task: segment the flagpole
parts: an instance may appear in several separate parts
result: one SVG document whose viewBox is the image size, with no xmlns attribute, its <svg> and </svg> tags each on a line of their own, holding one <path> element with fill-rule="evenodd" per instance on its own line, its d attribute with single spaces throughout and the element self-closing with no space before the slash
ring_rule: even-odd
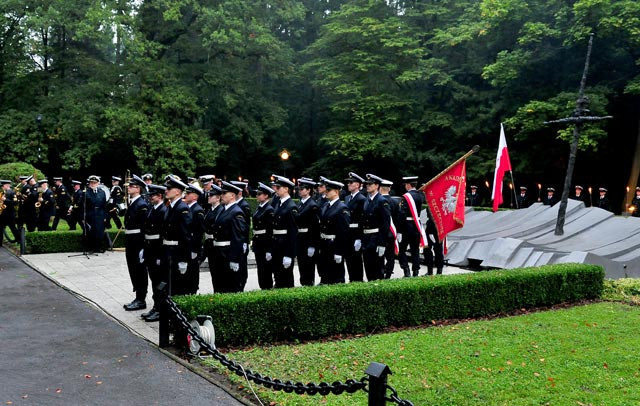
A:
<svg viewBox="0 0 640 406">
<path fill-rule="evenodd" d="M 510 172 L 512 180 L 513 187 L 512 190 L 515 200 L 516 204 L 516 208 L 519 209 L 518 201 L 517 196 L 515 191 L 516 187 L 515 188 L 515 183 L 513 175 L 512 170 L 508 171 Z"/>
<path fill-rule="evenodd" d="M 481 148 L 477 145 L 475 145 L 472 149 L 442 171 L 441 172 L 419 188 L 418 190 L 422 191 L 423 190 L 444 173 L 446 172 L 459 163 L 467 158 L 471 155 L 479 150 Z"/>
</svg>

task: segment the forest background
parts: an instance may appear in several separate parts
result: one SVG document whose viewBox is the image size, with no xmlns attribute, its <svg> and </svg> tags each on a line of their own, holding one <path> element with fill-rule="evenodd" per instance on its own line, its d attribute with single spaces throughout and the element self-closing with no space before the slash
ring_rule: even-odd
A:
<svg viewBox="0 0 640 406">
<path fill-rule="evenodd" d="M 539 185 L 561 189 L 568 159 L 571 128 L 542 122 L 570 115 L 574 109 L 590 32 L 596 34 L 587 87 L 592 115 L 613 115 L 613 119 L 584 127 L 573 182 L 595 189 L 606 186 L 618 212 L 637 184 L 640 159 L 640 2 L 633 0 L 409 0 L 3 0 L 0 5 L 0 163 L 28 162 L 48 175 L 81 179 L 91 173 L 105 176 L 152 172 L 158 177 L 172 172 L 187 176 L 206 174 L 263 181 L 273 172 L 293 177 L 323 175 L 341 180 L 350 169 L 398 181 L 401 176 L 418 175 L 425 182 L 477 143 L 482 149 L 467 162 L 468 184 L 477 184 L 486 197 L 493 177 L 500 122 L 504 123 L 517 188 L 525 184 L 535 197 Z M 291 158 L 284 162 L 278 154 L 286 148 Z"/>
</svg>

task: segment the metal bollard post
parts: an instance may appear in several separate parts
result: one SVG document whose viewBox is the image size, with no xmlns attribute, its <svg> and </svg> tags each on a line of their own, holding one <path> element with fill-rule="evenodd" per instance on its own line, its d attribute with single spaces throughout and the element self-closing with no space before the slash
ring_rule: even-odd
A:
<svg viewBox="0 0 640 406">
<path fill-rule="evenodd" d="M 20 231 L 19 239 L 20 243 L 20 255 L 24 255 L 26 251 L 26 234 L 24 226 L 22 226 L 19 231 Z"/>
<path fill-rule="evenodd" d="M 158 310 L 160 315 L 159 324 L 159 348 L 165 348 L 169 346 L 169 309 L 168 305 L 166 301 L 167 297 L 167 283 L 162 282 L 158 284 L 157 289 L 159 293 L 159 298 L 160 302 Z"/>
<path fill-rule="evenodd" d="M 384 364 L 376 362 L 372 362 L 365 372 L 369 377 L 368 406 L 384 406 L 386 403 L 387 377 L 392 371 Z"/>
</svg>

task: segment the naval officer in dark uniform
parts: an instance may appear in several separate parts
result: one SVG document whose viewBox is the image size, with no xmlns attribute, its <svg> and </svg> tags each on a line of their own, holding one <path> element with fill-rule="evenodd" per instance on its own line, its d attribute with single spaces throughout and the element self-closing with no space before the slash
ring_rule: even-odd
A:
<svg viewBox="0 0 640 406">
<path fill-rule="evenodd" d="M 273 242 L 272 237 L 273 221 L 274 209 L 269 200 L 275 193 L 273 189 L 259 181 L 256 191 L 256 197 L 258 204 L 255 212 L 252 217 L 253 229 L 253 234 L 252 249 L 255 255 L 259 288 L 264 290 L 273 288 L 273 280 L 272 257 L 267 258 L 265 254 L 272 252 L 272 246 Z"/>
<path fill-rule="evenodd" d="M 608 211 L 611 211 L 611 207 L 610 202 L 606 194 L 608 191 L 607 189 L 603 187 L 599 187 L 599 198 L 596 203 L 595 206 Z"/>
<path fill-rule="evenodd" d="M 131 311 L 146 309 L 146 297 L 148 286 L 148 276 L 147 269 L 144 264 L 144 242 L 145 242 L 143 230 L 148 216 L 149 207 L 147 202 L 141 197 L 143 189 L 146 193 L 146 185 L 142 179 L 134 174 L 128 184 L 128 194 L 130 202 L 124 218 L 125 228 L 125 255 L 130 278 L 135 295 L 135 299 L 131 302 L 124 305 L 124 310 Z"/>
<path fill-rule="evenodd" d="M 555 205 L 558 201 L 558 199 L 555 195 L 555 188 L 551 187 L 547 187 L 547 194 L 542 200 L 543 205 L 551 206 Z"/>
<path fill-rule="evenodd" d="M 580 185 L 576 185 L 574 189 L 576 191 L 575 192 L 574 196 L 570 197 L 571 199 L 581 201 L 584 203 L 585 207 L 589 207 L 589 200 L 586 195 L 586 194 L 583 193 L 583 187 Z"/>
<path fill-rule="evenodd" d="M 48 186 L 48 179 L 43 179 L 38 182 L 38 194 L 37 201 L 35 204 L 37 216 L 37 226 L 39 231 L 50 231 L 51 229 L 49 223 L 52 217 L 55 213 L 55 198 L 52 190 Z"/>
<path fill-rule="evenodd" d="M 420 248 L 423 231 L 419 228 L 421 225 L 419 219 L 424 201 L 424 195 L 417 190 L 418 176 L 405 176 L 403 181 L 406 192 L 400 203 L 401 220 L 399 220 L 398 229 L 399 251 L 398 260 L 405 277 L 418 276 L 420 268 Z M 411 273 L 406 253 L 408 248 L 411 256 Z M 413 212 L 412 205 L 414 206 L 416 212 Z"/>
<path fill-rule="evenodd" d="M 151 184 L 147 186 L 147 193 L 149 200 L 149 211 L 143 227 L 144 239 L 144 245 L 143 260 L 151 282 L 154 304 L 151 310 L 142 314 L 141 317 L 148 322 L 152 322 L 159 321 L 159 293 L 156 287 L 162 282 L 169 282 L 162 279 L 162 275 L 160 267 L 163 254 L 161 234 L 165 216 L 167 212 L 167 207 L 164 203 L 164 194 L 167 189 L 163 186 Z"/>
<path fill-rule="evenodd" d="M 242 285 L 243 290 L 246 283 L 246 277 L 248 277 L 248 265 L 247 261 L 248 253 L 248 244 L 250 237 L 251 220 L 252 216 L 250 205 L 244 197 L 248 192 L 248 183 L 243 181 L 231 181 L 230 183 L 239 188 L 241 190 L 237 194 L 236 199 L 236 203 L 243 213 L 245 217 L 245 221 L 247 225 L 247 229 L 245 239 L 248 242 L 243 247 L 244 258 L 241 263 L 240 275 L 246 276 Z"/>
<path fill-rule="evenodd" d="M 99 187 L 100 178 L 95 175 L 91 175 L 88 179 L 89 187 L 84 194 L 83 203 L 84 203 L 86 224 L 86 235 L 87 245 L 90 251 L 95 252 L 103 252 L 102 248 L 102 244 L 105 238 L 105 224 L 107 200 L 105 191 Z"/>
<path fill-rule="evenodd" d="M 526 186 L 520 186 L 520 194 L 516 197 L 517 203 L 517 208 L 519 209 L 523 209 L 529 207 L 530 203 L 529 201 L 529 197 L 527 191 L 528 190 Z"/>
<path fill-rule="evenodd" d="M 214 292 L 220 293 L 229 292 L 242 292 L 246 279 L 246 275 L 241 274 L 241 262 L 244 257 L 244 246 L 249 242 L 245 239 L 248 226 L 243 212 L 236 202 L 237 194 L 241 192 L 240 188 L 223 180 L 220 185 L 223 208 L 216 218 L 213 233 L 213 261 L 215 265 L 214 272 Z"/>
<path fill-rule="evenodd" d="M 210 208 L 210 210 L 206 213 L 204 223 L 205 223 L 204 246 L 203 245 L 204 254 L 208 259 L 208 263 L 214 289 L 214 293 L 218 291 L 217 284 L 215 277 L 215 270 L 216 266 L 213 257 L 213 249 L 215 221 L 222 210 L 224 206 L 221 203 L 221 195 L 222 191 L 218 185 L 212 184 L 208 191 L 203 193 L 207 196 L 207 202 Z"/>
<path fill-rule="evenodd" d="M 365 179 L 353 172 L 349 172 L 349 175 L 346 181 L 349 194 L 345 196 L 344 201 L 350 212 L 350 221 L 348 233 L 348 245 L 346 253 L 345 260 L 350 282 L 363 281 L 364 269 L 362 253 L 362 218 L 366 197 L 360 191 Z"/>
<path fill-rule="evenodd" d="M 362 221 L 363 233 L 362 239 L 363 259 L 365 272 L 368 281 L 382 279 L 384 275 L 383 269 L 384 261 L 383 257 L 386 251 L 386 238 L 390 225 L 390 206 L 387 200 L 380 195 L 379 188 L 383 179 L 373 174 L 368 174 L 365 183 L 368 195 L 364 204 Z"/>
<path fill-rule="evenodd" d="M 8 227 L 15 238 L 12 242 L 14 242 L 19 239 L 19 233 L 16 227 L 16 208 L 18 201 L 15 192 L 11 187 L 11 180 L 0 180 L 0 184 L 2 185 L 2 191 L 3 195 L 0 204 L 5 206 L 0 215 L 0 247 L 2 246 L 5 228 Z"/>
<path fill-rule="evenodd" d="M 297 220 L 298 232 L 296 244 L 298 267 L 300 275 L 300 284 L 303 286 L 313 286 L 315 283 L 315 272 L 319 232 L 319 221 L 318 214 L 319 208 L 317 202 L 312 199 L 312 190 L 315 184 L 314 180 L 298 179 L 298 192 L 300 197 L 300 201 L 298 205 L 298 215 Z"/>
<path fill-rule="evenodd" d="M 296 219 L 298 215 L 298 208 L 290 196 L 291 191 L 294 189 L 295 185 L 292 181 L 285 177 L 277 175 L 272 175 L 274 182 L 273 188 L 279 198 L 274 210 L 272 237 L 272 252 L 266 254 L 272 256 L 271 260 L 274 274 L 274 288 L 294 287 L 294 281 L 293 272 L 296 249 L 297 230 Z"/>
<path fill-rule="evenodd" d="M 187 291 L 186 286 L 186 275 L 189 261 L 191 257 L 191 228 L 192 217 L 188 206 L 182 199 L 183 191 L 188 187 L 177 176 L 169 175 L 166 179 L 164 186 L 166 187 L 165 196 L 169 204 L 162 231 L 162 236 L 164 252 L 163 260 L 161 262 L 162 277 L 169 281 L 170 295 L 178 295 L 183 294 Z"/>
<path fill-rule="evenodd" d="M 191 212 L 192 219 L 191 228 L 191 255 L 188 269 L 186 277 L 187 283 L 187 294 L 196 294 L 199 288 L 199 270 L 202 254 L 203 239 L 205 230 L 205 216 L 204 209 L 199 205 L 198 201 L 204 192 L 195 184 L 190 184 L 186 187 L 184 200 Z"/>
<path fill-rule="evenodd" d="M 67 216 L 69 227 L 72 231 L 76 229 L 76 224 L 80 224 L 81 229 L 84 229 L 84 191 L 82 188 L 82 182 L 76 180 L 72 180 L 72 185 L 73 191 L 71 197 L 71 205 L 68 210 L 68 216 Z"/>
<path fill-rule="evenodd" d="M 400 210 L 400 198 L 389 195 L 392 187 L 394 183 L 386 179 L 382 181 L 380 188 L 380 193 L 389 203 L 392 227 L 387 230 L 386 247 L 384 257 L 384 279 L 390 279 L 394 270 L 396 257 L 399 252 L 399 243 L 397 240 L 397 225 L 404 219 L 401 215 Z"/>
<path fill-rule="evenodd" d="M 106 228 L 111 228 L 111 220 L 113 219 L 117 229 L 122 228 L 122 223 L 119 217 L 120 213 L 124 208 L 124 192 L 122 188 L 119 184 L 121 182 L 121 178 L 116 176 L 112 176 L 111 179 L 112 186 L 110 190 L 110 197 L 108 201 L 107 209 L 108 215 L 106 221 Z M 146 189 L 144 189 L 144 193 L 146 193 Z"/>
<path fill-rule="evenodd" d="M 68 192 L 66 186 L 62 182 L 62 177 L 53 177 L 56 186 L 54 194 L 55 200 L 55 217 L 51 228 L 55 231 L 57 228 L 60 219 L 64 219 L 69 225 L 69 218 L 68 214 L 71 203 L 71 196 Z"/>
<path fill-rule="evenodd" d="M 632 207 L 632 216 L 635 217 L 640 217 L 640 187 L 636 187 L 635 191 L 635 195 L 633 199 L 632 200 L 630 207 Z"/>
<path fill-rule="evenodd" d="M 342 183 L 326 179 L 324 183 L 326 187 L 327 201 L 319 210 L 319 221 L 318 260 L 317 266 L 321 284 L 326 284 L 345 283 L 344 259 L 350 247 L 348 233 L 350 221 L 350 215 L 348 207 L 339 199 L 340 191 L 344 186 Z"/>
</svg>

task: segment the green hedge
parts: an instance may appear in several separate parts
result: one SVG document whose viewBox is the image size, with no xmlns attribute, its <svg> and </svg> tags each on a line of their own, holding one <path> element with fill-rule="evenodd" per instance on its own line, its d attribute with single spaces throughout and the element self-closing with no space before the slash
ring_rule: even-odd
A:
<svg viewBox="0 0 640 406">
<path fill-rule="evenodd" d="M 61 252 L 79 252 L 83 251 L 82 240 L 82 230 L 68 231 L 27 232 L 25 237 L 26 241 L 26 254 L 32 254 L 50 253 Z M 122 231 L 115 242 L 114 248 L 119 248 L 124 247 L 124 231 Z M 113 242 L 117 233 L 116 229 L 106 231 L 110 236 Z M 104 249 L 108 248 L 107 242 L 105 238 Z"/>
<path fill-rule="evenodd" d="M 604 271 L 600 266 L 579 264 L 560 264 L 540 267 L 428 278 L 413 278 L 360 283 L 226 294 L 179 296 L 175 300 L 191 320 L 200 314 L 212 316 L 216 330 L 216 344 L 223 346 L 287 340 L 320 338 L 337 334 L 352 334 L 365 333 L 389 326 L 413 326 L 436 320 L 476 317 L 507 312 L 517 309 L 551 305 L 559 303 L 598 298 L 603 290 Z"/>
</svg>

